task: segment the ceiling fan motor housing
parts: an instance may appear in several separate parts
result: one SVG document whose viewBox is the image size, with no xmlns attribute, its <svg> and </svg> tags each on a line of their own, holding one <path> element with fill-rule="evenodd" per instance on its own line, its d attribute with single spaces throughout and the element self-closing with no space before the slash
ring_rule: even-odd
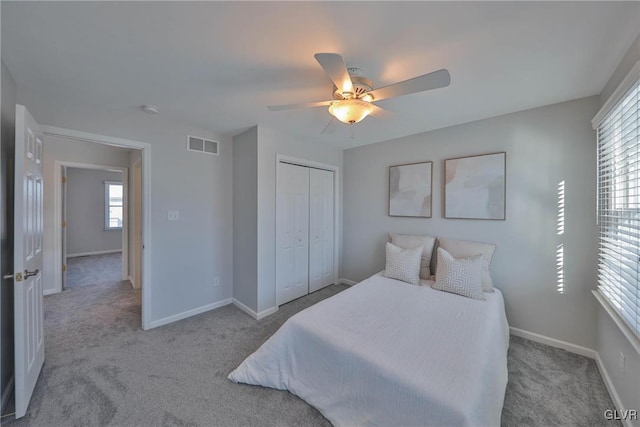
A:
<svg viewBox="0 0 640 427">
<path fill-rule="evenodd" d="M 354 96 L 355 98 L 359 98 L 364 94 L 373 90 L 373 84 L 371 80 L 365 77 L 351 72 L 352 69 L 349 69 L 350 73 L 349 73 L 352 81 L 355 93 Z M 333 98 L 337 100 L 341 100 L 346 99 L 334 84 L 333 89 Z"/>
</svg>

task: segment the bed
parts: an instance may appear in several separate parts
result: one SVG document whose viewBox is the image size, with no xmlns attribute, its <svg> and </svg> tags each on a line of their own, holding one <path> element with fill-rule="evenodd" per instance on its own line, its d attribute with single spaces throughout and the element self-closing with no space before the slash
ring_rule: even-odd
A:
<svg viewBox="0 0 640 427">
<path fill-rule="evenodd" d="M 485 294 L 486 301 L 479 301 L 432 289 L 424 280 L 419 287 L 376 274 L 364 281 L 293 316 L 255 352 L 249 356 L 228 376 L 231 381 L 290 391 L 316 408 L 335 426 L 389 425 L 400 426 L 426 425 L 439 426 L 499 426 L 507 381 L 507 354 L 509 334 L 502 295 L 499 290 Z"/>
</svg>

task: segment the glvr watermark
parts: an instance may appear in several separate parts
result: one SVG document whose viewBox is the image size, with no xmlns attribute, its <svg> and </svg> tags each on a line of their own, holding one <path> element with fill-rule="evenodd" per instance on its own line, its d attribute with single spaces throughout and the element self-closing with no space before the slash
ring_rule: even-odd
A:
<svg viewBox="0 0 640 427">
<path fill-rule="evenodd" d="M 605 419 L 610 420 L 638 420 L 638 411 L 634 409 L 623 410 L 619 411 L 620 410 L 614 410 L 608 409 L 604 411 L 604 415 Z"/>
</svg>

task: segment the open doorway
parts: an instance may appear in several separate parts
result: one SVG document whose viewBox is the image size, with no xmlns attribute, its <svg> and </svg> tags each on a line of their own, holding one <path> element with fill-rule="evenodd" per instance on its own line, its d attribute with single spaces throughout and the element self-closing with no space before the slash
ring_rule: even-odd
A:
<svg viewBox="0 0 640 427">
<path fill-rule="evenodd" d="M 151 288 L 149 284 L 150 247 L 145 242 L 150 238 L 149 187 L 151 157 L 149 144 L 140 142 L 70 130 L 43 126 L 46 142 L 44 157 L 45 204 L 45 245 L 51 250 L 45 251 L 43 274 L 45 278 L 44 294 L 52 297 L 45 299 L 45 310 L 49 307 L 55 312 L 56 301 L 60 302 L 61 312 L 68 311 L 73 305 L 69 297 L 83 293 L 78 302 L 103 311 L 104 318 L 114 315 L 117 307 L 125 311 L 131 327 L 147 329 Z M 93 232 L 75 210 L 78 203 L 86 210 L 93 207 L 88 215 L 93 223 Z"/>
<path fill-rule="evenodd" d="M 129 225 L 125 213 L 128 190 L 126 177 L 128 172 L 126 168 L 105 167 L 97 165 L 89 165 L 61 163 L 62 207 L 62 290 L 91 286 L 117 286 L 128 280 L 130 267 L 124 258 L 129 247 L 127 228 Z"/>
</svg>

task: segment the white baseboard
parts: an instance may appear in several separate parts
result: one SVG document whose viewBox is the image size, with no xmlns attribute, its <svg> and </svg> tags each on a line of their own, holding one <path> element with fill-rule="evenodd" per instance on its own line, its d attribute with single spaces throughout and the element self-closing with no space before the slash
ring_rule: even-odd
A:
<svg viewBox="0 0 640 427">
<path fill-rule="evenodd" d="M 14 376 L 12 376 L 9 381 L 6 387 L 2 392 L 0 403 L 0 414 L 4 413 L 4 411 L 9 400 L 14 389 Z"/>
<path fill-rule="evenodd" d="M 128 276 L 127 278 L 128 282 L 129 280 L 133 289 L 137 289 L 136 284 L 135 286 L 134 278 L 133 280 L 132 276 Z"/>
<path fill-rule="evenodd" d="M 47 290 L 43 290 L 43 296 L 45 296 L 55 294 L 60 292 L 60 291 L 53 289 L 49 289 Z"/>
<path fill-rule="evenodd" d="M 101 255 L 105 254 L 118 253 L 122 252 L 122 249 L 114 249 L 116 250 L 111 250 L 95 251 L 79 253 L 71 254 L 67 254 L 67 258 L 79 257 L 82 256 Z"/>
<path fill-rule="evenodd" d="M 358 282 L 353 281 L 345 278 L 339 278 L 338 281 L 338 283 L 342 283 L 348 285 L 348 286 L 352 286 L 358 283 Z"/>
<path fill-rule="evenodd" d="M 600 372 L 606 387 L 613 402 L 615 406 L 619 413 L 624 413 L 625 409 L 620 398 L 608 373 L 598 353 L 595 358 L 596 364 Z M 630 419 L 621 419 L 622 423 L 627 427 L 633 427 L 633 424 Z"/>
<path fill-rule="evenodd" d="M 200 307 L 186 311 L 181 313 L 156 320 L 150 322 L 148 329 L 150 329 L 168 324 L 180 320 L 190 317 L 227 305 L 232 303 L 232 298 L 222 300 Z"/>
<path fill-rule="evenodd" d="M 267 309 L 260 312 L 256 312 L 241 302 L 234 298 L 233 299 L 233 304 L 241 310 L 256 320 L 260 320 L 278 311 L 278 306 Z"/>
<path fill-rule="evenodd" d="M 516 328 L 510 327 L 511 334 L 517 336 L 527 339 L 554 347 L 563 349 L 570 352 L 574 353 L 593 359 L 597 359 L 597 353 L 595 350 L 573 344 L 552 338 Z"/>
</svg>

